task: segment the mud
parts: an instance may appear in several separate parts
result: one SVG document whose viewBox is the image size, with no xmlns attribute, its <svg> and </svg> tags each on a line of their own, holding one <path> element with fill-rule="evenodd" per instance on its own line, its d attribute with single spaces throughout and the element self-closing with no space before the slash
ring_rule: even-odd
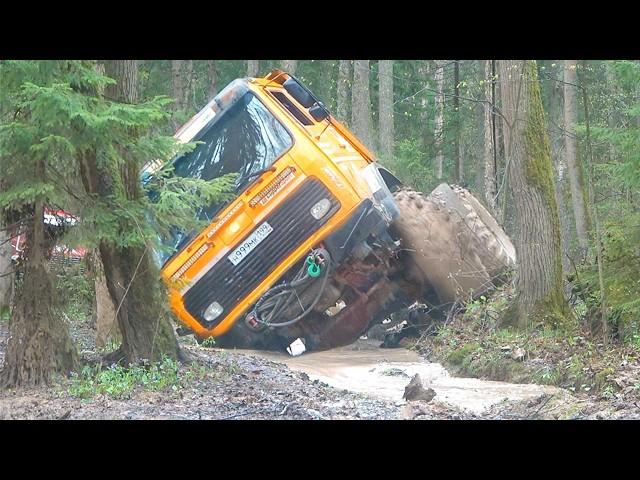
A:
<svg viewBox="0 0 640 480">
<path fill-rule="evenodd" d="M 394 196 L 401 212 L 393 227 L 397 235 L 401 238 L 411 260 L 408 269 L 412 277 L 426 288 L 432 287 L 443 304 L 475 294 L 480 294 L 494 287 L 506 271 L 515 265 L 515 248 L 506 234 L 481 204 L 465 189 L 442 184 L 428 196 L 412 190 L 399 190 Z"/>
<path fill-rule="evenodd" d="M 404 389 L 415 374 L 419 374 L 425 387 L 435 389 L 436 395 L 433 401 L 469 413 L 479 415 L 490 407 L 506 401 L 520 402 L 558 393 L 559 389 L 552 387 L 529 384 L 516 384 L 467 378 L 452 377 L 441 364 L 428 362 L 412 351 L 403 348 L 391 349 L 378 349 L 379 342 L 361 340 L 349 346 L 321 352 L 313 352 L 294 357 L 272 352 L 238 350 L 234 352 L 245 355 L 261 357 L 286 364 L 292 371 L 305 372 L 311 379 L 323 382 L 335 388 L 366 395 L 370 397 L 402 404 Z"/>
<path fill-rule="evenodd" d="M 264 352 L 224 350 L 199 346 L 189 336 L 181 339 L 183 346 L 197 357 L 204 373 L 177 390 L 149 391 L 138 387 L 127 399 L 117 400 L 103 394 L 86 399 L 74 398 L 69 392 L 70 381 L 64 380 L 50 387 L 16 390 L 0 390 L 0 419 L 345 419 L 595 419 L 640 418 L 640 406 L 619 398 L 604 401 L 588 397 L 573 395 L 562 389 L 451 377 L 439 364 L 429 362 L 407 349 L 379 349 L 376 342 L 361 341 L 344 348 L 292 357 Z M 431 402 L 408 402 L 402 398 L 403 391 L 415 373 L 419 373 L 425 385 L 437 391 Z M 98 357 L 93 340 L 96 332 L 81 324 L 81 328 L 72 328 L 72 335 L 85 359 Z M 0 324 L 0 360 L 7 341 L 7 324 Z"/>
<path fill-rule="evenodd" d="M 405 419 L 404 402 L 396 402 L 332 387 L 317 379 L 311 379 L 306 373 L 292 370 L 285 365 L 257 355 L 249 355 L 227 350 L 198 346 L 191 337 L 180 338 L 182 346 L 195 356 L 202 372 L 177 391 L 170 388 L 159 391 L 150 391 L 140 387 L 131 392 L 127 399 L 115 399 L 103 393 L 86 399 L 75 398 L 70 392 L 71 381 L 65 379 L 48 387 L 13 390 L 0 390 L 0 419 L 255 419 L 286 419 L 290 420 L 319 419 Z M 96 333 L 85 324 L 72 329 L 72 335 L 84 358 L 96 360 L 98 356 L 93 339 Z M 475 418 L 449 406 L 436 405 L 418 412 L 418 418 L 456 419 Z M 0 322 L 0 358 L 6 346 L 8 324 Z"/>
</svg>

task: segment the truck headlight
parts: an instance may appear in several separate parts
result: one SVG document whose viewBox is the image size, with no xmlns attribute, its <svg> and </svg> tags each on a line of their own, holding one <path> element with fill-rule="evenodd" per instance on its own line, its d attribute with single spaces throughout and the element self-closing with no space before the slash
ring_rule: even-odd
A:
<svg viewBox="0 0 640 480">
<path fill-rule="evenodd" d="M 331 202 L 327 198 L 323 198 L 311 207 L 310 212 L 313 217 L 318 220 L 325 216 L 329 210 L 331 206 Z"/>
<path fill-rule="evenodd" d="M 221 315 L 223 311 L 223 307 L 216 301 L 215 301 L 209 305 L 205 311 L 203 315 L 205 319 L 210 322 L 214 320 Z"/>
</svg>

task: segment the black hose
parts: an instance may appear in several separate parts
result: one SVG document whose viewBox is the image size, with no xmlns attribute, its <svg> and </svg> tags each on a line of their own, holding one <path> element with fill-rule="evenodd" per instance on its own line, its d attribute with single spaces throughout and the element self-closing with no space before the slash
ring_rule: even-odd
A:
<svg viewBox="0 0 640 480">
<path fill-rule="evenodd" d="M 309 314 L 316 305 L 324 292 L 330 274 L 331 266 L 331 261 L 329 253 L 325 249 L 319 248 L 313 251 L 312 255 L 316 257 L 320 256 L 324 260 L 325 268 L 321 286 L 313 302 L 300 314 L 292 319 L 283 322 L 275 323 L 271 321 L 289 307 L 294 301 L 299 299 L 297 288 L 306 285 L 312 281 L 317 280 L 308 274 L 306 261 L 291 282 L 278 285 L 269 290 L 256 302 L 253 313 L 257 322 L 266 326 L 277 328 L 289 326 L 297 322 Z M 267 312 L 263 319 L 262 313 Z"/>
</svg>

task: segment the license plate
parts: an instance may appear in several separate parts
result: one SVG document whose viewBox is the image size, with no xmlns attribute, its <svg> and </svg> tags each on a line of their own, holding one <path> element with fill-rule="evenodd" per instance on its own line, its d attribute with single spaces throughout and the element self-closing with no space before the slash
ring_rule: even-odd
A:
<svg viewBox="0 0 640 480">
<path fill-rule="evenodd" d="M 228 258 L 234 266 L 239 264 L 245 257 L 271 233 L 274 229 L 266 222 L 265 222 L 257 228 L 251 235 L 239 244 Z"/>
</svg>

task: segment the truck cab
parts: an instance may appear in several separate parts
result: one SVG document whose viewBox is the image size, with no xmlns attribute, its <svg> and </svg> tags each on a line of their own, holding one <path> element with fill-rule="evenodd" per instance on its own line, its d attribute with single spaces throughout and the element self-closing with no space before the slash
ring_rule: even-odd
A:
<svg viewBox="0 0 640 480">
<path fill-rule="evenodd" d="M 236 173 L 235 198 L 223 204 L 212 205 L 198 214 L 209 223 L 203 230 L 192 235 L 177 231 L 162 240 L 166 248 L 156 253 L 162 276 L 167 285 L 172 309 L 183 324 L 200 339 L 213 336 L 222 344 L 278 349 L 297 338 L 314 347 L 344 342 L 339 339 L 326 343 L 321 333 L 337 322 L 347 303 L 369 294 L 383 269 L 375 267 L 376 262 L 387 263 L 396 245 L 386 231 L 398 212 L 389 188 L 400 183 L 376 162 L 373 154 L 349 132 L 298 79 L 282 71 L 276 70 L 262 78 L 244 78 L 233 81 L 174 135 L 182 142 L 201 142 L 191 151 L 172 160 L 175 174 L 212 180 L 228 173 Z M 163 166 L 157 162 L 146 165 L 143 175 L 152 175 Z"/>
</svg>

